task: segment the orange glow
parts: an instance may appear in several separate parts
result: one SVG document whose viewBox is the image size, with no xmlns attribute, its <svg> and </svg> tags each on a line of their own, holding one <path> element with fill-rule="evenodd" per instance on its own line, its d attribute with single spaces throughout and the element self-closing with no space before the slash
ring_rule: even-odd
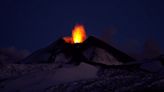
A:
<svg viewBox="0 0 164 92">
<path fill-rule="evenodd" d="M 73 43 L 72 37 L 65 37 L 63 38 L 66 43 L 74 44 Z"/>
<path fill-rule="evenodd" d="M 86 34 L 84 26 L 80 24 L 77 24 L 72 31 L 72 37 L 66 37 L 62 38 L 66 41 L 65 42 L 73 44 L 76 43 L 81 43 L 85 41 L 87 37 Z"/>
</svg>

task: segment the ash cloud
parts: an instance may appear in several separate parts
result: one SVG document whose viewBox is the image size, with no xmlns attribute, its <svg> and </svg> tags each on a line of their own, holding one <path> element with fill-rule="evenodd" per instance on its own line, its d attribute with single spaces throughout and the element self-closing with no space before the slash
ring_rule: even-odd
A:
<svg viewBox="0 0 164 92">
<path fill-rule="evenodd" d="M 144 42 L 144 44 L 142 46 L 140 50 L 138 50 L 140 49 L 136 47 L 138 47 L 140 46 L 136 46 L 140 43 L 136 44 L 138 43 L 131 45 L 131 48 L 129 48 L 133 51 L 129 52 L 128 51 L 129 55 L 130 55 L 138 60 L 146 59 L 150 59 L 157 58 L 161 55 L 161 51 L 160 47 L 158 43 L 155 39 L 151 38 L 147 38 Z M 127 43 L 128 46 L 130 43 Z M 137 48 L 136 51 L 135 48 Z"/>
<path fill-rule="evenodd" d="M 0 63 L 3 64 L 14 63 L 18 62 L 18 61 L 23 59 L 29 55 L 30 54 L 29 51 L 25 50 L 19 50 L 14 47 L 10 47 L 6 48 L 0 48 Z"/>
<path fill-rule="evenodd" d="M 161 49 L 158 42 L 154 39 L 156 38 L 150 37 L 143 39 L 144 40 L 145 40 L 142 45 L 141 42 L 140 43 L 137 39 L 129 38 L 130 40 L 129 39 L 126 43 L 122 44 L 120 45 L 122 46 L 118 46 L 118 44 L 115 44 L 113 40 L 113 38 L 118 32 L 118 30 L 114 27 L 112 26 L 111 28 L 110 26 L 108 30 L 104 30 L 101 35 L 100 38 L 104 41 L 111 45 L 115 46 L 116 47 L 122 51 L 126 53 L 130 56 L 131 56 L 137 60 L 147 59 L 156 58 L 160 56 L 161 54 Z"/>
<path fill-rule="evenodd" d="M 161 52 L 160 54 L 160 49 L 159 45 L 156 40 L 152 39 L 154 38 L 150 38 L 146 40 L 144 44 L 144 50 L 143 51 L 145 58 L 154 58 L 160 56 Z"/>
<path fill-rule="evenodd" d="M 108 29 L 103 31 L 100 37 L 102 40 L 110 44 L 112 44 L 112 37 L 117 33 L 117 29 L 114 27 L 109 27 Z"/>
</svg>

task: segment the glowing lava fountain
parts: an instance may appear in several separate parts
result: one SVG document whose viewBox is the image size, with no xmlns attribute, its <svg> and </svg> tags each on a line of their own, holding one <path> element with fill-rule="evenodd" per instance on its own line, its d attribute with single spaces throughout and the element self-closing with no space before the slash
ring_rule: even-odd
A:
<svg viewBox="0 0 164 92">
<path fill-rule="evenodd" d="M 72 31 L 72 37 L 64 37 L 65 42 L 74 44 L 79 43 L 83 43 L 86 39 L 87 38 L 84 26 L 80 24 L 76 24 L 78 25 L 75 25 L 74 29 Z"/>
</svg>

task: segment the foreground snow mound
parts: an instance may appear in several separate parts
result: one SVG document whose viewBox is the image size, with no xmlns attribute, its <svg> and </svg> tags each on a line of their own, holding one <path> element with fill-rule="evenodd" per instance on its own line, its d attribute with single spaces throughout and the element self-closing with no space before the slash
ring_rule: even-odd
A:
<svg viewBox="0 0 164 92">
<path fill-rule="evenodd" d="M 1 66 L 0 71 L 0 92 L 18 92 L 16 91 L 23 92 L 114 92 L 125 92 L 129 91 L 133 92 L 144 91 L 164 91 L 164 68 L 161 67 L 160 70 L 155 72 L 147 71 L 147 67 L 146 69 L 142 68 L 139 64 L 121 65 L 111 65 L 109 66 L 95 65 L 84 63 L 80 63 L 79 65 L 75 65 L 67 64 L 61 67 L 57 66 L 54 64 L 15 64 L 5 65 Z"/>
<path fill-rule="evenodd" d="M 46 89 L 47 87 L 59 84 L 64 83 L 75 81 L 88 79 L 95 78 L 97 77 L 96 72 L 97 74 L 98 69 L 95 67 L 85 63 L 81 63 L 81 64 L 77 66 L 73 66 L 69 65 L 70 66 L 61 67 L 59 68 L 51 65 L 49 66 L 45 66 L 46 67 L 53 67 L 52 70 L 46 69 L 43 70 L 44 66 L 42 66 L 40 66 L 41 69 L 37 69 L 39 68 L 37 65 L 36 67 L 38 68 L 31 67 L 31 68 L 35 70 L 33 70 L 29 69 L 27 71 L 25 71 L 24 72 L 22 70 L 18 64 L 18 68 L 16 67 L 12 68 L 11 68 L 12 66 L 11 65 L 6 67 L 6 69 L 1 70 L 1 72 L 5 75 L 3 76 L 1 76 L 1 80 L 2 80 L 0 85 L 1 87 L 1 92 L 12 92 L 18 90 L 24 92 L 41 92 L 41 91 Z M 10 73 L 6 72 L 7 73 L 3 72 L 8 69 L 16 69 L 18 70 L 11 72 Z M 24 69 L 27 69 L 27 68 L 26 65 Z M 22 72 L 24 73 L 25 74 L 22 74 Z M 30 68 L 30 66 L 28 67 L 29 68 Z M 28 71 L 29 70 L 29 72 L 26 72 Z M 12 73 L 11 75 L 9 74 Z M 4 76 L 6 75 L 6 77 Z M 8 70 L 9 71 L 11 70 Z"/>
</svg>

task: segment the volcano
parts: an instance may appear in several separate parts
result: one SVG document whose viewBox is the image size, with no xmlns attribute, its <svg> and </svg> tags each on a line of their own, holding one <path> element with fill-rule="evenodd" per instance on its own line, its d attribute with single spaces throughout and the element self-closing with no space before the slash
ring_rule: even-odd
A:
<svg viewBox="0 0 164 92">
<path fill-rule="evenodd" d="M 16 91 L 23 92 L 148 92 L 152 91 L 155 92 L 159 92 L 164 91 L 164 68 L 162 64 L 159 60 L 148 60 L 138 61 L 110 45 L 97 38 L 93 36 L 90 36 L 87 38 L 85 30 L 82 25 L 77 25 L 74 29 L 71 37 L 64 37 L 57 40 L 48 46 L 44 48 L 39 49 L 23 60 L 20 61 L 19 64 L 12 64 L 2 65 L 0 68 L 0 92 L 18 92 Z M 162 61 L 163 57 L 161 56 L 160 60 Z"/>
<path fill-rule="evenodd" d="M 36 63 L 49 63 L 62 64 L 66 64 L 71 63 L 75 65 L 77 65 L 83 62 L 91 64 L 104 65 L 119 65 L 123 63 L 127 63 L 128 62 L 136 60 L 126 54 L 100 40 L 95 37 L 91 36 L 87 38 L 86 32 L 84 26 L 81 24 L 76 24 L 72 31 L 72 37 L 64 37 L 59 39 L 48 46 L 49 47 L 43 48 L 41 49 L 33 53 L 33 54 L 22 61 L 20 62 L 23 63 L 31 64 Z"/>
<path fill-rule="evenodd" d="M 66 42 L 61 38 L 51 44 L 45 48 L 43 48 L 35 52 L 21 62 L 22 63 L 30 64 L 49 63 L 54 63 L 58 64 L 63 63 L 67 63 L 80 64 L 80 62 L 84 62 L 93 64 L 108 65 L 121 65 L 119 64 L 130 62 L 135 60 L 135 59 L 122 52 L 119 50 L 92 36 L 91 36 L 82 43 L 71 44 Z"/>
</svg>

